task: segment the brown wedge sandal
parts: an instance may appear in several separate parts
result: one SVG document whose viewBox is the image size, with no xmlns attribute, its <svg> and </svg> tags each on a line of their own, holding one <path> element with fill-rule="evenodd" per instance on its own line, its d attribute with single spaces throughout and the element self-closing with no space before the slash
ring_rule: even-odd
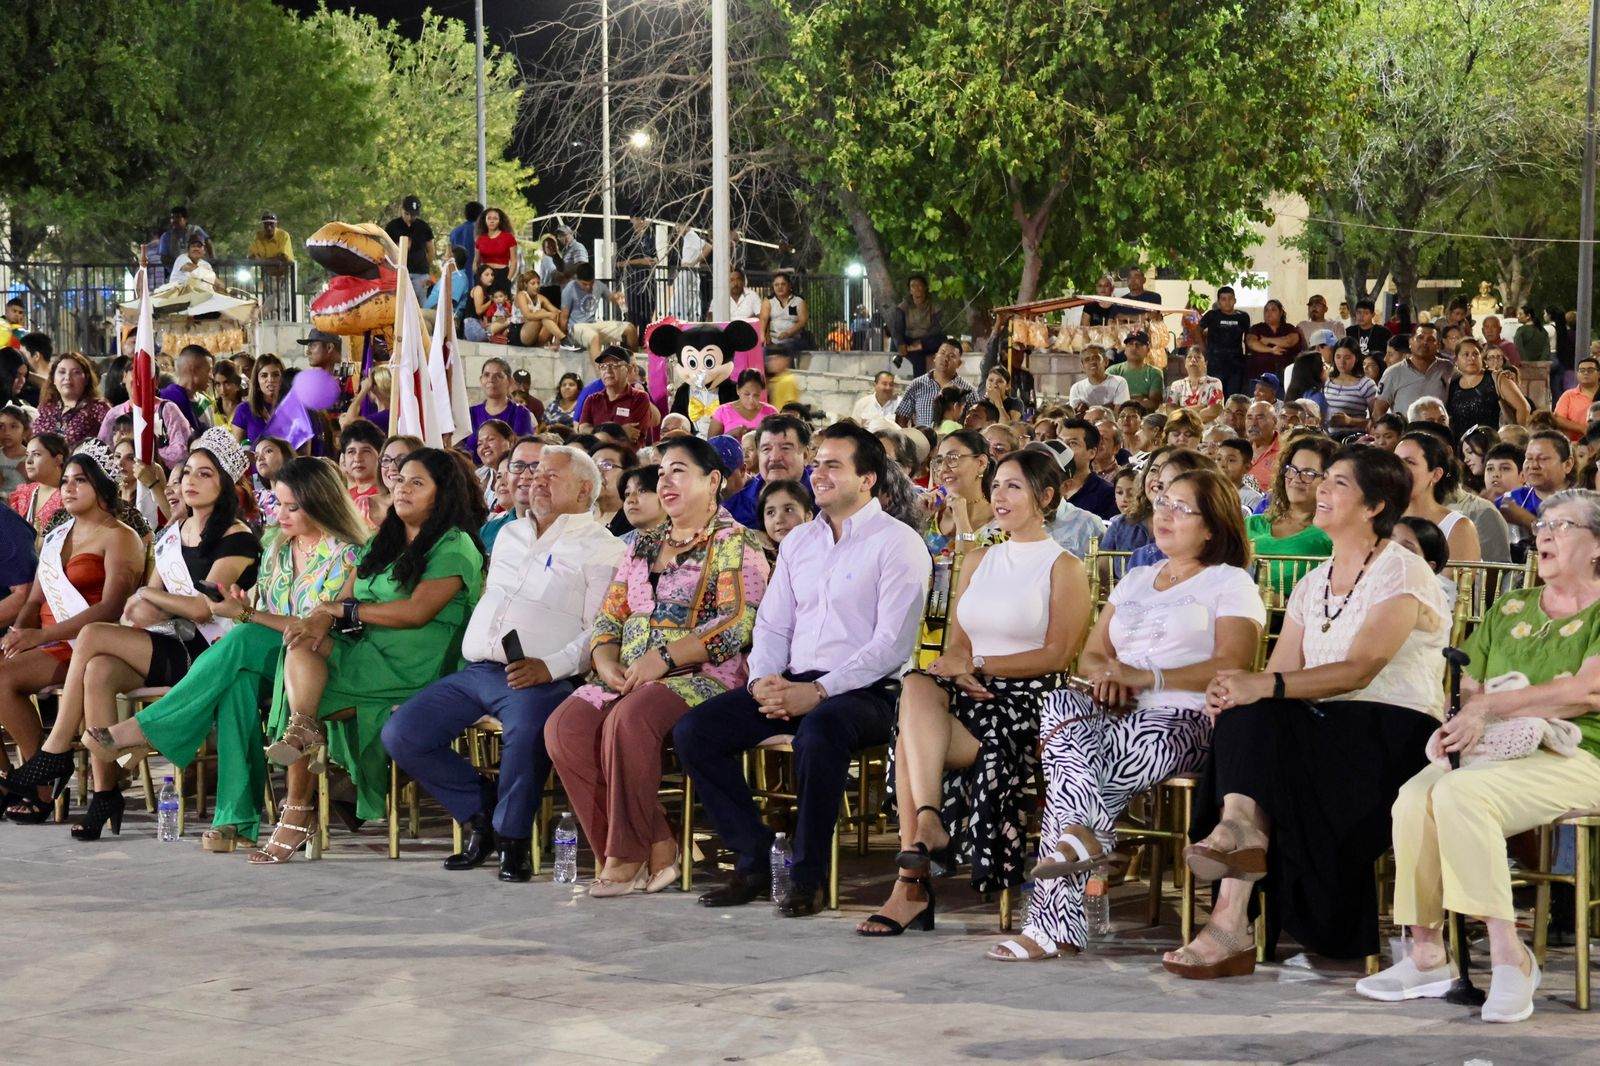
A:
<svg viewBox="0 0 1600 1066">
<path fill-rule="evenodd" d="M 1256 950 L 1254 944 L 1215 930 L 1208 924 L 1196 938 L 1207 937 L 1229 953 L 1222 958 L 1211 962 L 1203 962 L 1189 946 L 1185 945 L 1172 954 L 1178 958 L 1163 959 L 1163 967 L 1169 972 L 1186 979 L 1203 980 L 1253 975 L 1256 963 Z"/>
<path fill-rule="evenodd" d="M 1251 830 L 1235 822 L 1223 821 L 1217 827 L 1227 832 L 1229 842 L 1235 845 L 1231 850 L 1214 846 L 1215 832 L 1206 841 L 1188 846 L 1184 851 L 1184 858 L 1189 868 L 1200 881 L 1209 882 L 1229 878 L 1252 882 L 1261 880 L 1267 873 L 1266 848 L 1262 845 L 1243 847 L 1237 846 Z"/>
</svg>

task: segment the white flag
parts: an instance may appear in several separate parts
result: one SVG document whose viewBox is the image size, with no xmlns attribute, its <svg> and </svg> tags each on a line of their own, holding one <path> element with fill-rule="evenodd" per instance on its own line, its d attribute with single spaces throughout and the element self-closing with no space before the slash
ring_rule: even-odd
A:
<svg viewBox="0 0 1600 1066">
<path fill-rule="evenodd" d="M 439 282 L 437 309 L 427 364 L 435 407 L 435 415 L 441 437 L 454 435 L 452 442 L 458 441 L 470 432 L 470 412 L 463 406 L 464 417 L 458 419 L 454 404 L 455 397 L 449 370 L 452 360 L 458 357 L 455 346 L 452 292 L 453 261 L 446 258 Z M 466 398 L 463 384 L 462 401 Z"/>
<path fill-rule="evenodd" d="M 401 255 L 402 267 L 397 273 L 396 286 L 397 305 L 396 324 L 397 344 L 391 367 L 395 412 L 395 434 L 417 436 L 429 447 L 443 447 L 442 432 L 437 413 L 438 406 L 428 368 L 427 347 L 419 304 Z"/>
</svg>

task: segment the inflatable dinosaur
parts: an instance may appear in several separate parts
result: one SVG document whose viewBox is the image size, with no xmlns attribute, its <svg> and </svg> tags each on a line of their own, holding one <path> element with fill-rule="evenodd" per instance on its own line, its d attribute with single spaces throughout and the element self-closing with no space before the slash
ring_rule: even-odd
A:
<svg viewBox="0 0 1600 1066">
<path fill-rule="evenodd" d="M 353 224 L 336 221 L 325 224 L 304 242 L 309 256 L 331 274 L 325 289 L 310 303 L 314 327 L 338 335 L 358 336 L 370 333 L 390 334 L 396 317 L 395 291 L 399 258 L 398 246 L 381 228 L 371 223 Z"/>
</svg>

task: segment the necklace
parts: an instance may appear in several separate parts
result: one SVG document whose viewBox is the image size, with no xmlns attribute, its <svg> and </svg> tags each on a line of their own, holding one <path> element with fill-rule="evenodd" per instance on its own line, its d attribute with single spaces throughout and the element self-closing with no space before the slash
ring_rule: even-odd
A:
<svg viewBox="0 0 1600 1066">
<path fill-rule="evenodd" d="M 1158 575 L 1156 582 L 1157 587 L 1169 589 L 1196 575 L 1204 567 L 1197 567 L 1192 571 L 1181 576 L 1177 575 L 1176 570 L 1170 560 Z"/>
<path fill-rule="evenodd" d="M 716 519 L 716 515 L 714 512 L 709 522 L 687 538 L 681 541 L 672 536 L 669 528 L 665 541 L 668 546 L 676 551 L 680 551 L 692 547 L 709 535 Z"/>
<path fill-rule="evenodd" d="M 1326 634 L 1334 623 L 1342 614 L 1367 569 L 1381 542 L 1381 537 L 1369 551 L 1356 578 L 1344 595 L 1337 611 L 1329 612 L 1332 595 L 1331 589 L 1332 579 L 1335 567 L 1330 565 L 1325 585 L 1325 592 L 1323 604 L 1324 621 L 1321 626 L 1321 631 Z"/>
</svg>

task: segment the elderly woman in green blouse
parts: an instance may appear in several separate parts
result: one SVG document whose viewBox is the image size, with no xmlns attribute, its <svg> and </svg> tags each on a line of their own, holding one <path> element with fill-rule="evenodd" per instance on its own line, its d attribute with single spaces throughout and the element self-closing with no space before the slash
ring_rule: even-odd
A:
<svg viewBox="0 0 1600 1066">
<path fill-rule="evenodd" d="M 261 701 L 281 674 L 284 633 L 318 605 L 337 596 L 354 572 L 368 530 L 351 503 L 339 470 L 325 459 L 301 458 L 288 462 L 275 475 L 273 488 L 280 505 L 278 530 L 264 550 L 253 598 L 237 587 L 212 609 L 214 617 L 235 621 L 227 633 L 199 655 L 185 676 L 163 698 L 126 722 L 95 721 L 94 704 L 87 705 L 89 728 L 81 740 L 97 757 L 131 763 L 153 749 L 181 768 L 190 765 L 211 730 L 216 729 L 218 765 L 213 828 L 202 835 L 202 848 L 218 852 L 234 851 L 240 839 L 252 843 L 257 839 L 266 772 L 259 722 Z"/>
<path fill-rule="evenodd" d="M 1368 998 L 1391 1002 L 1444 996 L 1454 976 L 1441 932 L 1446 910 L 1485 918 L 1489 936 L 1493 977 L 1480 1017 L 1489 1022 L 1514 1022 L 1530 1017 L 1541 971 L 1517 932 L 1505 838 L 1548 823 L 1568 810 L 1600 807 L 1600 716 L 1595 710 L 1600 688 L 1600 493 L 1574 489 L 1547 498 L 1534 528 L 1541 587 L 1510 591 L 1495 603 L 1468 641 L 1462 711 L 1443 725 L 1428 746 L 1432 762 L 1402 787 L 1393 806 L 1396 873 L 1394 912 L 1396 922 L 1412 926 L 1415 943 L 1408 957 L 1357 984 L 1357 991 Z M 1459 754 L 1461 767 L 1451 770 L 1448 755 Z"/>
<path fill-rule="evenodd" d="M 252 863 L 287 862 L 314 831 L 311 802 L 316 775 L 329 758 L 349 771 L 356 790 L 357 815 L 364 819 L 383 818 L 388 768 L 380 734 L 394 707 L 459 664 L 461 637 L 483 585 L 483 557 L 476 533 L 479 523 L 471 503 L 476 490 L 451 454 L 427 447 L 403 458 L 389 513 L 335 602 L 324 602 L 285 629 L 285 679 L 268 725 L 283 737 L 267 749 L 267 757 L 288 768 L 284 814 L 267 845 L 249 856 Z"/>
</svg>

